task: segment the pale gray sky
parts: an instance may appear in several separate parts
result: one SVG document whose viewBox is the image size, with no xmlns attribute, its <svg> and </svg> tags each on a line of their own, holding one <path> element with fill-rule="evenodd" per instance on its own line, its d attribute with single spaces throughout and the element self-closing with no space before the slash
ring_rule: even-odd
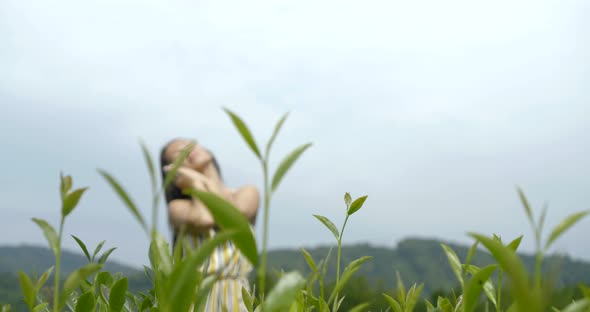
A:
<svg viewBox="0 0 590 312">
<path fill-rule="evenodd" d="M 465 232 L 497 233 L 509 239 L 525 233 L 523 248 L 530 251 L 534 243 L 514 186 L 522 185 L 538 213 L 544 201 L 549 202 L 548 228 L 572 212 L 590 208 L 590 148 L 588 115 L 590 104 L 590 23 L 587 19 L 588 1 L 364 1 L 62 1 L 58 2 L 7 0 L 0 2 L 0 142 L 2 152 L 0 244 L 44 243 L 43 235 L 29 219 L 41 216 L 57 226 L 59 209 L 58 180 L 60 170 L 74 176 L 75 185 L 91 187 L 66 224 L 65 233 L 77 235 L 92 247 L 102 240 L 118 248 L 112 258 L 136 265 L 147 263 L 147 240 L 134 219 L 95 170 L 102 167 L 120 179 L 148 216 L 150 184 L 137 139 L 142 138 L 156 157 L 161 145 L 175 136 L 195 137 L 218 156 L 227 184 L 262 183 L 259 165 L 220 108 L 226 105 L 244 118 L 262 145 L 271 133 L 274 123 L 284 112 L 291 112 L 273 152 L 273 166 L 292 148 L 309 141 L 315 143 L 286 177 L 273 202 L 270 224 L 271 247 L 296 247 L 332 243 L 333 237 L 311 214 L 323 214 L 339 224 L 343 221 L 343 193 L 349 191 L 354 197 L 369 194 L 365 207 L 351 219 L 344 240 L 390 246 L 408 236 L 432 237 L 468 243 Z M 590 260 L 588 219 L 558 241 L 554 250 Z M 160 228 L 168 235 L 164 210 L 160 211 Z M 76 244 L 68 235 L 64 246 L 74 249 Z"/>
</svg>

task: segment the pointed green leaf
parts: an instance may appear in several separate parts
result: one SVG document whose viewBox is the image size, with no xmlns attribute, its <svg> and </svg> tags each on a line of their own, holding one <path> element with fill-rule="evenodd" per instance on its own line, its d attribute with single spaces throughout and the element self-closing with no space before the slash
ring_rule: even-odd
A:
<svg viewBox="0 0 590 312">
<path fill-rule="evenodd" d="M 100 251 L 105 242 L 104 240 L 100 242 L 95 249 L 93 254 L 92 256 L 92 260 L 93 262 L 96 256 Z"/>
<path fill-rule="evenodd" d="M 396 270 L 397 290 L 397 297 L 399 301 L 403 303 L 406 297 L 406 289 L 400 274 L 399 271 Z"/>
<path fill-rule="evenodd" d="M 275 126 L 273 133 L 267 144 L 266 149 L 266 153 L 267 157 L 268 157 L 270 150 L 282 126 L 289 114 L 290 113 L 285 113 L 280 119 Z"/>
<path fill-rule="evenodd" d="M 351 195 L 347 192 L 346 191 L 344 198 L 345 203 L 347 208 L 347 212 L 352 202 L 352 200 Z"/>
<path fill-rule="evenodd" d="M 471 264 L 471 262 L 474 256 L 478 246 L 479 242 L 477 241 L 475 241 L 475 242 L 471 247 L 469 251 L 465 262 L 467 265 Z"/>
<path fill-rule="evenodd" d="M 585 312 L 589 310 L 590 308 L 590 299 L 586 298 L 585 298 L 575 301 L 570 304 L 564 309 L 560 312 Z"/>
<path fill-rule="evenodd" d="M 508 275 L 512 281 L 514 296 L 520 310 L 535 311 L 540 311 L 540 301 L 537 294 L 532 292 L 529 288 L 528 281 L 528 275 L 523 263 L 514 251 L 491 238 L 486 237 L 475 233 L 469 233 L 470 236 L 480 241 L 490 252 L 498 262 L 502 268 Z"/>
<path fill-rule="evenodd" d="M 67 194 L 63 200 L 62 207 L 62 216 L 65 217 L 70 214 L 77 205 L 79 201 L 84 193 L 88 188 L 87 187 L 85 188 L 81 188 L 76 190 L 71 193 Z"/>
<path fill-rule="evenodd" d="M 183 164 L 190 153 L 196 145 L 196 142 L 191 142 L 185 146 L 180 152 L 178 156 L 177 156 L 172 164 L 171 170 L 166 173 L 163 184 L 163 189 L 166 190 L 170 185 L 173 181 L 176 176 L 179 167 Z"/>
<path fill-rule="evenodd" d="M 417 286 L 414 284 L 408 294 L 406 298 L 406 311 L 413 311 L 416 304 L 417 304 L 424 286 L 424 284 L 420 284 Z"/>
<path fill-rule="evenodd" d="M 222 198 L 210 192 L 202 192 L 197 190 L 191 189 L 190 194 L 196 197 L 200 200 L 207 206 L 213 217 L 216 223 L 222 230 L 229 231 L 236 231 L 240 235 L 236 235 L 233 240 L 236 246 L 252 264 L 256 266 L 258 263 L 258 254 L 255 240 L 253 235 L 253 231 L 247 218 L 236 208 L 229 202 Z"/>
<path fill-rule="evenodd" d="M 388 302 L 393 312 L 403 312 L 401 305 L 393 298 L 384 293 L 382 294 Z"/>
<path fill-rule="evenodd" d="M 330 304 L 335 298 L 336 294 L 338 294 L 358 269 L 360 269 L 361 265 L 372 258 L 371 256 L 365 256 L 352 261 L 351 261 L 349 265 L 345 268 L 342 275 L 340 279 L 335 286 L 329 298 L 327 303 Z"/>
<path fill-rule="evenodd" d="M 138 221 L 146 233 L 148 232 L 147 224 L 137 208 L 125 190 L 121 186 L 110 174 L 103 170 L 98 169 L 98 172 L 106 179 L 109 184 L 115 191 L 133 215 Z"/>
<path fill-rule="evenodd" d="M 115 250 L 116 250 L 116 247 L 112 248 L 111 248 L 102 254 L 102 255 L 99 259 L 98 263 L 103 264 L 106 262 L 111 253 Z"/>
<path fill-rule="evenodd" d="M 368 196 L 368 195 L 357 198 L 353 201 L 348 211 L 348 215 L 352 215 L 362 207 Z"/>
<path fill-rule="evenodd" d="M 109 298 L 109 304 L 111 312 L 120 312 L 125 302 L 125 296 L 127 291 L 128 285 L 128 280 L 126 277 L 117 281 L 113 286 L 110 293 Z"/>
<path fill-rule="evenodd" d="M 19 271 L 19 280 L 23 294 L 24 298 L 24 302 L 25 302 L 31 311 L 34 308 L 36 293 L 31 280 L 27 274 L 22 271 Z"/>
<path fill-rule="evenodd" d="M 60 309 L 65 305 L 66 301 L 70 296 L 70 295 L 87 277 L 101 269 L 102 265 L 92 263 L 74 271 L 69 275 L 64 283 L 63 289 L 60 295 L 59 300 L 59 305 L 58 305 Z"/>
<path fill-rule="evenodd" d="M 484 284 L 483 287 L 484 292 L 488 298 L 493 304 L 495 306 L 497 306 L 496 297 L 496 293 L 493 284 L 489 278 Z M 477 274 L 480 270 L 479 268 L 473 265 L 469 265 L 466 270 L 473 276 Z"/>
<path fill-rule="evenodd" d="M 92 291 L 90 291 L 83 294 L 83 295 L 79 297 L 75 307 L 75 312 L 84 312 L 95 311 L 96 307 L 96 301 L 94 295 Z"/>
<path fill-rule="evenodd" d="M 532 211 L 530 207 L 530 205 L 522 189 L 518 188 L 517 189 L 518 193 L 521 201 L 524 207 L 527 217 L 529 220 L 534 229 L 536 228 L 533 217 Z"/>
<path fill-rule="evenodd" d="M 245 287 L 242 287 L 242 297 L 245 305 L 248 311 L 248 312 L 252 312 L 253 310 L 253 301 L 252 297 L 248 291 Z"/>
<path fill-rule="evenodd" d="M 553 242 L 567 230 L 584 217 L 590 213 L 590 211 L 589 210 L 578 212 L 570 215 L 555 227 L 551 233 L 547 242 L 545 245 L 545 249 L 548 249 Z"/>
<path fill-rule="evenodd" d="M 339 239 L 339 233 L 335 225 L 326 217 L 319 215 L 312 215 L 317 219 L 323 224 L 332 232 L 336 239 Z"/>
<path fill-rule="evenodd" d="M 263 159 L 257 145 L 250 131 L 247 126 L 242 120 L 241 118 L 225 107 L 224 110 L 230 117 L 234 125 L 246 143 L 259 159 Z"/>
<path fill-rule="evenodd" d="M 44 220 L 35 218 L 31 218 L 42 230 L 48 242 L 50 247 L 55 255 L 57 255 L 59 248 L 59 244 L 58 237 L 53 227 Z"/>
<path fill-rule="evenodd" d="M 514 252 L 516 252 L 520 244 L 523 237 L 523 235 L 522 235 L 515 239 L 507 245 L 508 248 Z"/>
<path fill-rule="evenodd" d="M 149 171 L 149 172 L 151 184 L 155 189 L 156 184 L 157 184 L 155 168 L 153 160 L 149 151 L 146 145 L 143 141 L 140 141 L 140 144 L 142 151 L 143 156 Z"/>
<path fill-rule="evenodd" d="M 428 312 L 432 312 L 430 311 L 435 310 L 435 308 L 431 302 L 426 299 L 424 299 L 425 301 L 426 308 Z"/>
<path fill-rule="evenodd" d="M 464 291 L 463 300 L 464 311 L 469 312 L 473 311 L 478 300 L 484 285 L 489 279 L 491 275 L 497 267 L 497 265 L 491 265 L 483 268 L 473 275 L 471 279 L 468 281 Z"/>
<path fill-rule="evenodd" d="M 50 305 L 47 302 L 41 303 L 34 307 L 33 312 L 35 312 L 48 311 L 47 307 Z M 10 310 L 2 310 L 2 312 L 7 312 Z"/>
<path fill-rule="evenodd" d="M 48 279 L 51 274 L 52 274 L 54 268 L 53 266 L 51 267 L 45 271 L 37 281 L 35 284 L 35 288 L 38 292 L 41 289 Z"/>
<path fill-rule="evenodd" d="M 327 268 L 333 247 L 329 247 L 331 248 L 329 249 L 325 259 L 324 260 L 322 266 L 322 270 L 319 282 L 320 284 L 320 295 L 323 301 L 324 295 L 324 289 L 325 277 L 327 272 Z"/>
<path fill-rule="evenodd" d="M 360 312 L 364 311 L 370 306 L 369 303 L 362 303 L 355 306 L 351 309 L 350 308 L 349 312 Z"/>
<path fill-rule="evenodd" d="M 449 312 L 453 311 L 453 308 L 451 303 L 449 299 L 448 298 L 444 298 L 439 296 L 437 302 L 437 308 L 438 308 L 445 312 Z"/>
<path fill-rule="evenodd" d="M 453 249 L 448 246 L 444 244 L 441 244 L 442 247 L 449 261 L 451 267 L 456 277 L 460 283 L 461 286 L 465 285 L 464 284 L 462 272 L 462 266 L 460 261 Z"/>
<path fill-rule="evenodd" d="M 303 254 L 308 265 L 311 268 L 312 272 L 316 272 L 317 271 L 317 267 L 311 255 L 303 248 L 300 249 Z"/>
<path fill-rule="evenodd" d="M 545 220 L 548 207 L 546 202 L 543 206 L 543 208 L 540 216 L 538 222 L 536 236 L 539 241 L 541 238 L 541 234 L 544 227 Z"/>
<path fill-rule="evenodd" d="M 274 174 L 271 185 L 271 192 L 274 192 L 287 172 L 292 166 L 295 162 L 303 153 L 307 149 L 312 145 L 310 142 L 299 147 L 294 150 L 283 159 Z"/>
<path fill-rule="evenodd" d="M 91 258 L 86 246 L 79 238 L 73 235 L 71 235 L 80 247 L 84 253 L 86 257 L 89 262 L 91 261 Z"/>
<path fill-rule="evenodd" d="M 305 280 L 299 273 L 295 271 L 284 274 L 267 296 L 265 301 L 263 304 L 263 311 L 271 312 L 276 311 L 282 311 L 290 306 L 303 286 L 305 285 Z"/>
<path fill-rule="evenodd" d="M 61 199 L 63 200 L 71 188 L 72 186 L 72 177 L 68 175 L 64 177 L 63 174 L 60 174 L 60 189 Z"/>
</svg>

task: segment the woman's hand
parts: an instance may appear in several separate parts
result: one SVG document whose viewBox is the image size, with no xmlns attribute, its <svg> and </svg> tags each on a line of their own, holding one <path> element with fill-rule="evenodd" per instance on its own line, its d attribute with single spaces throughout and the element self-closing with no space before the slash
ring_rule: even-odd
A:
<svg viewBox="0 0 590 312">
<path fill-rule="evenodd" d="M 182 166 L 178 168 L 176 176 L 174 182 L 179 188 L 184 189 L 193 188 L 202 191 L 211 192 L 223 197 L 226 195 L 222 186 L 201 173 L 193 169 L 186 167 Z M 170 171 L 172 167 L 170 165 L 163 168 L 166 172 Z"/>
</svg>

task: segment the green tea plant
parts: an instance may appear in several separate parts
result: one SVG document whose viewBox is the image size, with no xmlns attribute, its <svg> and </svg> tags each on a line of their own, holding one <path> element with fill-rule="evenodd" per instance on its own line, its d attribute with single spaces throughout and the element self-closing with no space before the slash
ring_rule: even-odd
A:
<svg viewBox="0 0 590 312">
<path fill-rule="evenodd" d="M 336 282 L 328 295 L 325 286 L 327 268 L 332 252 L 331 248 L 324 259 L 316 263 L 308 251 L 300 249 L 311 272 L 305 279 L 298 271 L 277 272 L 278 280 L 272 289 L 266 291 L 267 265 L 268 219 L 272 196 L 288 171 L 311 144 L 303 144 L 285 156 L 271 177 L 269 170 L 270 150 L 289 114 L 283 115 L 276 124 L 262 154 L 245 122 L 230 110 L 224 109 L 241 137 L 260 162 L 263 173 L 263 226 L 262 249 L 260 254 L 248 221 L 231 203 L 212 193 L 191 189 L 187 193 L 207 206 L 222 231 L 195 249 L 184 239 L 185 229 L 181 229 L 179 242 L 172 251 L 170 245 L 157 229 L 158 210 L 164 192 L 194 145 L 190 144 L 184 148 L 160 184 L 158 180 L 153 160 L 145 144 L 140 142 L 141 150 L 149 172 L 152 195 L 150 225 L 146 220 L 131 197 L 114 176 L 101 169 L 97 170 L 125 205 L 150 240 L 148 254 L 150 265 L 143 268 L 152 283 L 152 288 L 146 292 L 130 293 L 128 277 L 101 270 L 104 264 L 116 248 L 110 248 L 98 256 L 106 241 L 99 242 L 91 255 L 87 247 L 79 237 L 71 235 L 88 260 L 87 264 L 73 271 L 63 281 L 61 275 L 61 246 L 65 220 L 79 203 L 87 188 L 72 189 L 72 177 L 60 175 L 61 215 L 58 231 L 45 220 L 33 218 L 34 222 L 40 227 L 55 257 L 55 264 L 38 277 L 19 272 L 19 279 L 24 301 L 30 311 L 41 312 L 73 311 L 78 312 L 92 311 L 107 312 L 131 311 L 150 312 L 202 311 L 210 290 L 217 280 L 216 276 L 208 276 L 198 270 L 217 246 L 231 240 L 245 257 L 257 268 L 258 283 L 252 292 L 241 289 L 248 312 L 269 311 L 339 311 L 345 296 L 339 295 L 353 275 L 372 257 L 366 256 L 352 261 L 341 271 L 342 241 L 349 218 L 363 207 L 368 196 L 361 196 L 353 201 L 349 193 L 344 194 L 345 218 L 340 230 L 326 216 L 314 215 L 337 239 Z M 428 312 L 470 312 L 482 307 L 481 294 L 485 294 L 485 312 L 490 302 L 497 312 L 537 312 L 546 311 L 581 312 L 590 311 L 590 287 L 581 284 L 582 299 L 572 302 L 561 310 L 549 306 L 547 297 L 551 290 L 551 284 L 541 270 L 544 256 L 555 241 L 565 232 L 590 212 L 584 211 L 570 215 L 555 227 L 543 244 L 541 238 L 547 209 L 545 207 L 536 222 L 525 194 L 519 189 L 519 195 L 534 232 L 536 251 L 535 271 L 530 275 L 516 252 L 523 237 L 519 237 L 505 245 L 497 234 L 490 237 L 480 234 L 468 233 L 475 241 L 463 262 L 448 245 L 441 245 L 460 287 L 459 296 L 437 297 L 436 305 L 424 299 L 424 306 Z M 407 291 L 398 271 L 395 296 L 382 293 L 393 312 L 411 312 L 417 308 L 424 284 L 413 284 Z M 486 248 L 498 263 L 479 268 L 471 263 L 479 245 Z M 41 290 L 52 275 L 55 280 L 51 289 L 52 296 L 43 296 Z M 503 284 L 510 282 L 508 292 L 513 302 L 502 303 Z M 366 311 L 372 302 L 362 302 L 349 310 L 355 312 Z M 11 311 L 10 305 L 0 305 L 0 312 Z M 491 277 L 497 271 L 497 280 Z"/>
</svg>

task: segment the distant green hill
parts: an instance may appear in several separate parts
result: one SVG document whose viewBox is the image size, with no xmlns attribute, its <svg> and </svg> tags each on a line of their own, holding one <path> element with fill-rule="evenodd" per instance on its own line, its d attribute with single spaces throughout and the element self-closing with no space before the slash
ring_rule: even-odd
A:
<svg viewBox="0 0 590 312">
<path fill-rule="evenodd" d="M 429 294 L 438 290 L 447 290 L 458 285 L 448 262 L 447 258 L 441 247 L 441 240 L 409 238 L 398 243 L 396 248 L 379 247 L 368 244 L 344 245 L 341 261 L 342 270 L 350 261 L 366 255 L 374 257 L 361 267 L 357 275 L 366 277 L 370 284 L 383 284 L 386 289 L 396 289 L 396 269 L 406 284 L 417 283 L 424 283 L 424 293 Z M 544 270 L 552 275 L 558 275 L 556 282 L 557 287 L 577 284 L 581 282 L 590 283 L 590 262 L 573 260 L 569 257 L 554 255 L 546 258 L 544 262 Z M 286 271 L 292 270 L 309 271 L 304 258 L 299 250 L 288 249 L 272 250 L 269 254 L 269 268 L 281 268 Z M 472 262 L 475 265 L 482 266 L 488 264 L 495 263 L 490 254 L 482 250 L 478 250 Z M 330 247 L 326 246 L 306 249 L 312 256 L 316 263 L 325 258 Z M 465 259 L 470 246 L 444 242 L 456 251 L 461 260 Z M 335 279 L 336 255 L 336 248 L 334 248 L 331 255 L 327 274 L 328 280 Z M 526 267 L 532 272 L 534 265 L 534 256 L 521 254 Z"/>
<path fill-rule="evenodd" d="M 410 238 L 402 241 L 394 248 L 378 247 L 365 244 L 343 245 L 342 269 L 352 260 L 366 255 L 374 257 L 362 266 L 356 275 L 368 282 L 368 287 L 390 290 L 396 289 L 395 271 L 399 271 L 406 285 L 414 283 L 425 283 L 423 295 L 428 296 L 437 291 L 446 291 L 457 286 L 456 280 L 449 266 L 448 261 L 441 247 L 439 240 Z M 54 264 L 54 259 L 50 250 L 44 247 L 24 246 L 0 247 L 0 302 L 16 304 L 20 297 L 20 287 L 18 283 L 17 273 L 19 269 L 28 272 L 41 272 Z M 546 259 L 544 269 L 552 274 L 557 273 L 556 287 L 570 286 L 583 282 L 590 285 L 590 263 L 583 261 L 576 261 L 567 256 L 551 256 Z M 269 268 L 286 271 L 295 270 L 307 273 L 309 269 L 300 251 L 295 249 L 278 249 L 269 251 Z M 108 260 L 105 269 L 112 272 L 122 272 L 129 276 L 131 290 L 146 290 L 151 286 L 142 269 L 125 265 Z M 82 254 L 64 251 L 62 255 L 62 271 L 69 272 L 88 262 Z M 489 253 L 479 250 L 474 258 L 473 264 L 481 266 L 494 262 Z M 326 246 L 307 249 L 317 263 L 325 257 L 330 247 Z M 334 248 L 330 260 L 327 275 L 327 281 L 335 280 L 336 248 Z M 453 248 L 461 259 L 465 257 L 470 247 L 458 244 L 446 243 Z M 534 260 L 533 255 L 522 255 L 525 265 L 532 271 Z"/>
<path fill-rule="evenodd" d="M 18 246 L 0 246 L 0 273 L 14 273 L 22 270 L 28 273 L 42 273 L 48 268 L 54 265 L 55 259 L 51 250 L 45 247 L 41 247 L 28 245 L 22 245 Z M 61 256 L 62 272 L 68 273 L 88 263 L 88 261 L 82 253 L 73 252 L 63 248 Z M 135 273 L 140 269 L 125 265 L 109 259 L 105 264 L 105 270 L 113 272 L 121 272 L 125 274 L 130 274 Z"/>
</svg>

